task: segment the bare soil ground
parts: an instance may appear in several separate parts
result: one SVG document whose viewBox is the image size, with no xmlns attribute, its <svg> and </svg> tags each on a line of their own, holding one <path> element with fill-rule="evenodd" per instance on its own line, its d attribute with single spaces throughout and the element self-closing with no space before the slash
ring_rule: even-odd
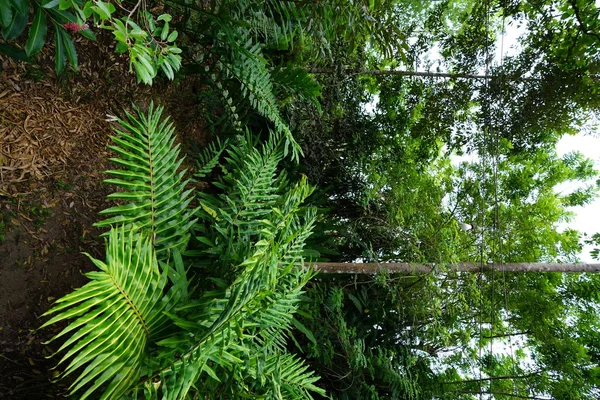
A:
<svg viewBox="0 0 600 400">
<path fill-rule="evenodd" d="M 94 268 L 82 251 L 103 259 L 104 245 L 99 236 L 100 231 L 92 226 L 99 218 L 97 212 L 112 205 L 104 198 L 112 189 L 103 183 L 103 171 L 110 168 L 108 144 L 111 128 L 106 119 L 107 114 L 119 114 L 121 110 L 135 104 L 143 108 L 151 101 L 165 105 L 166 113 L 172 115 L 182 142 L 203 145 L 207 139 L 206 130 L 198 113 L 192 88 L 198 86 L 188 78 L 176 83 L 159 82 L 153 87 L 138 85 L 128 70 L 127 60 L 113 53 L 111 37 L 101 34 L 97 43 L 81 39 L 77 44 L 81 71 L 58 78 L 54 75 L 51 45 L 47 45 L 36 65 L 22 63 L 8 58 L 0 58 L 0 398 L 15 399 L 59 398 L 65 391 L 65 384 L 53 384 L 49 381 L 57 372 L 50 369 L 58 360 L 45 358 L 58 348 L 55 344 L 43 345 L 58 329 L 35 330 L 47 319 L 41 315 L 48 310 L 53 301 L 87 281 L 82 274 Z"/>
</svg>

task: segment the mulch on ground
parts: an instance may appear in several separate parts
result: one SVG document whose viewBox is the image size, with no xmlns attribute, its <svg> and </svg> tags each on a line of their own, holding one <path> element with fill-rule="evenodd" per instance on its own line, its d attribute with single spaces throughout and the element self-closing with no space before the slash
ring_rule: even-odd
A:
<svg viewBox="0 0 600 400">
<path fill-rule="evenodd" d="M 49 382 L 55 373 L 49 369 L 58 361 L 45 359 L 57 347 L 42 345 L 57 332 L 50 329 L 36 330 L 46 319 L 41 316 L 56 299 L 86 282 L 83 273 L 94 268 L 84 251 L 97 258 L 103 258 L 104 246 L 99 236 L 100 231 L 91 225 L 99 219 L 98 212 L 110 206 L 105 196 L 113 189 L 102 183 L 103 171 L 110 168 L 108 144 L 111 127 L 106 114 L 115 115 L 134 104 L 144 108 L 151 101 L 165 105 L 167 114 L 171 113 L 177 129 L 186 144 L 191 140 L 202 146 L 207 138 L 206 129 L 197 114 L 196 101 L 192 88 L 198 86 L 185 80 L 177 85 L 161 82 L 153 87 L 138 85 L 133 75 L 129 74 L 127 60 L 112 51 L 113 42 L 109 35 L 100 34 L 97 43 L 78 39 L 80 71 L 58 78 L 53 74 L 53 48 L 49 43 L 34 66 L 0 56 L 0 398 L 22 399 L 54 398 L 66 390 L 63 384 L 53 385 Z"/>
</svg>

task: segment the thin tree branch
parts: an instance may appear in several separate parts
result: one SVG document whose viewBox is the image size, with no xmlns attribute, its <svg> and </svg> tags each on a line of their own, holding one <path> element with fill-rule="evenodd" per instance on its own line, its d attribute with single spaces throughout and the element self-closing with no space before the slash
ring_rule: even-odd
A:
<svg viewBox="0 0 600 400">
<path fill-rule="evenodd" d="M 592 36 L 599 40 L 600 42 L 600 34 L 591 30 L 583 20 L 581 16 L 581 13 L 577 4 L 576 0 L 570 0 L 571 7 L 573 8 L 574 14 L 578 23 L 581 28 L 582 31 L 587 35 Z"/>
<path fill-rule="evenodd" d="M 540 371 L 536 371 L 528 374 L 522 375 L 516 375 L 496 376 L 485 378 L 465 380 L 458 381 L 444 382 L 440 383 L 443 385 L 453 385 L 469 383 L 485 382 L 492 381 L 504 380 L 513 379 L 524 379 L 536 376 L 538 375 Z"/>
<path fill-rule="evenodd" d="M 517 336 L 527 335 L 532 333 L 532 331 L 528 330 L 526 331 L 514 333 L 501 334 L 490 336 L 484 336 L 481 338 L 486 339 L 492 339 L 508 337 Z"/>
<path fill-rule="evenodd" d="M 551 398 L 532 396 L 520 395 L 511 393 L 491 391 L 471 391 L 460 390 L 456 391 L 451 391 L 455 393 L 472 394 L 480 395 L 484 394 L 499 395 L 511 397 L 520 399 L 543 400 L 551 400 Z"/>
</svg>

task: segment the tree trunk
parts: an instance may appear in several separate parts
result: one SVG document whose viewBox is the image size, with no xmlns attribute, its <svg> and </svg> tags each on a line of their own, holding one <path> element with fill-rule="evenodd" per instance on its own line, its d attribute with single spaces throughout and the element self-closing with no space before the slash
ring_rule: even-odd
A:
<svg viewBox="0 0 600 400">
<path fill-rule="evenodd" d="M 410 76 L 427 77 L 450 78 L 480 79 L 492 78 L 495 76 L 488 75 L 466 74 L 460 73 L 454 74 L 450 73 L 428 72 L 393 70 L 371 70 L 353 71 L 347 71 L 349 76 L 360 75 L 391 75 Z M 336 72 L 336 69 L 324 68 L 308 68 L 308 73 L 327 74 L 331 74 Z"/>
<path fill-rule="evenodd" d="M 445 265 L 449 271 L 462 272 L 469 272 L 473 273 L 494 271 L 499 272 L 600 272 L 600 263 L 489 263 L 485 264 L 472 262 L 465 262 Z M 333 274 L 374 274 L 381 271 L 386 271 L 389 273 L 409 273 L 422 274 L 431 273 L 445 264 L 427 263 L 312 263 L 311 266 L 322 273 Z"/>
<path fill-rule="evenodd" d="M 501 75 L 483 75 L 479 74 L 457 73 L 429 72 L 397 70 L 367 70 L 355 71 L 349 70 L 343 72 L 346 72 L 347 76 L 364 75 L 392 75 L 401 76 L 424 77 L 439 78 L 462 79 L 478 79 L 483 80 L 504 77 Z M 336 72 L 336 69 L 328 68 L 307 68 L 308 73 L 321 74 L 332 74 Z M 504 79 L 512 81 L 535 81 L 541 79 L 535 78 L 529 78 L 505 76 Z"/>
</svg>

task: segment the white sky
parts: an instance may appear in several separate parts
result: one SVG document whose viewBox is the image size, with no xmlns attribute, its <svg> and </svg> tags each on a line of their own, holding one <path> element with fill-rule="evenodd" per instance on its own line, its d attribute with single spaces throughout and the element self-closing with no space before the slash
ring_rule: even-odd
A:
<svg viewBox="0 0 600 400">
<path fill-rule="evenodd" d="M 596 168 L 600 171 L 600 138 L 581 133 L 574 136 L 566 135 L 561 139 L 557 145 L 557 152 L 560 157 L 569 152 L 578 151 L 588 158 L 592 159 L 595 163 Z M 600 231 L 600 227 L 598 223 L 600 219 L 600 197 L 592 203 L 584 207 L 574 207 L 570 209 L 577 215 L 568 223 L 562 224 L 561 229 L 571 228 L 590 235 Z M 504 35 L 498 37 L 496 56 L 496 62 L 501 63 L 503 53 L 505 57 L 514 55 L 518 53 L 520 49 L 518 38 L 527 30 L 525 26 L 518 27 L 507 22 Z M 590 255 L 591 246 L 585 246 L 580 256 L 581 260 L 587 262 L 592 262 Z M 560 191 L 564 190 L 568 191 L 577 188 L 576 183 L 559 188 Z M 600 4 L 600 0 L 596 1 Z"/>
<path fill-rule="evenodd" d="M 582 134 L 574 136 L 566 135 L 559 142 L 557 146 L 558 155 L 561 156 L 569 152 L 578 151 L 590 159 L 594 160 L 596 168 L 600 170 L 600 138 Z M 597 198 L 593 203 L 582 207 L 573 207 L 571 210 L 576 213 L 576 216 L 571 222 L 563 224 L 564 228 L 571 228 L 590 235 L 600 231 L 600 227 L 598 223 L 600 219 L 600 198 Z M 592 262 L 589 252 L 593 247 L 587 246 L 583 251 L 580 257 L 582 261 Z M 570 186 L 563 188 L 567 190 L 576 188 L 575 184 Z"/>
<path fill-rule="evenodd" d="M 575 136 L 565 135 L 559 142 L 557 146 L 557 152 L 559 156 L 574 151 L 578 151 L 595 162 L 596 168 L 600 171 L 600 131 L 596 132 L 587 128 L 587 134 L 581 133 Z M 600 232 L 600 197 L 592 203 L 584 207 L 574 207 L 570 209 L 577 215 L 570 222 L 562 224 L 559 229 L 570 228 L 589 235 Z M 520 51 L 519 38 L 526 30 L 525 26 L 518 27 L 512 24 L 507 19 L 505 27 L 505 33 L 497 38 L 495 57 L 497 64 L 502 63 L 502 58 L 515 55 Z M 474 154 L 461 157 L 453 156 L 452 163 L 457 166 L 461 161 L 476 162 Z M 423 57 L 423 61 L 440 59 L 438 48 L 433 48 Z M 589 254 L 592 247 L 587 245 L 580 255 L 581 260 L 587 262 L 593 262 Z M 373 101 L 365 106 L 368 113 L 373 113 L 379 98 L 375 95 Z M 578 184 L 574 183 L 557 188 L 561 191 L 569 191 L 576 188 Z M 596 137 L 590 136 L 590 130 Z M 596 1 L 600 4 L 600 0 Z"/>
</svg>

